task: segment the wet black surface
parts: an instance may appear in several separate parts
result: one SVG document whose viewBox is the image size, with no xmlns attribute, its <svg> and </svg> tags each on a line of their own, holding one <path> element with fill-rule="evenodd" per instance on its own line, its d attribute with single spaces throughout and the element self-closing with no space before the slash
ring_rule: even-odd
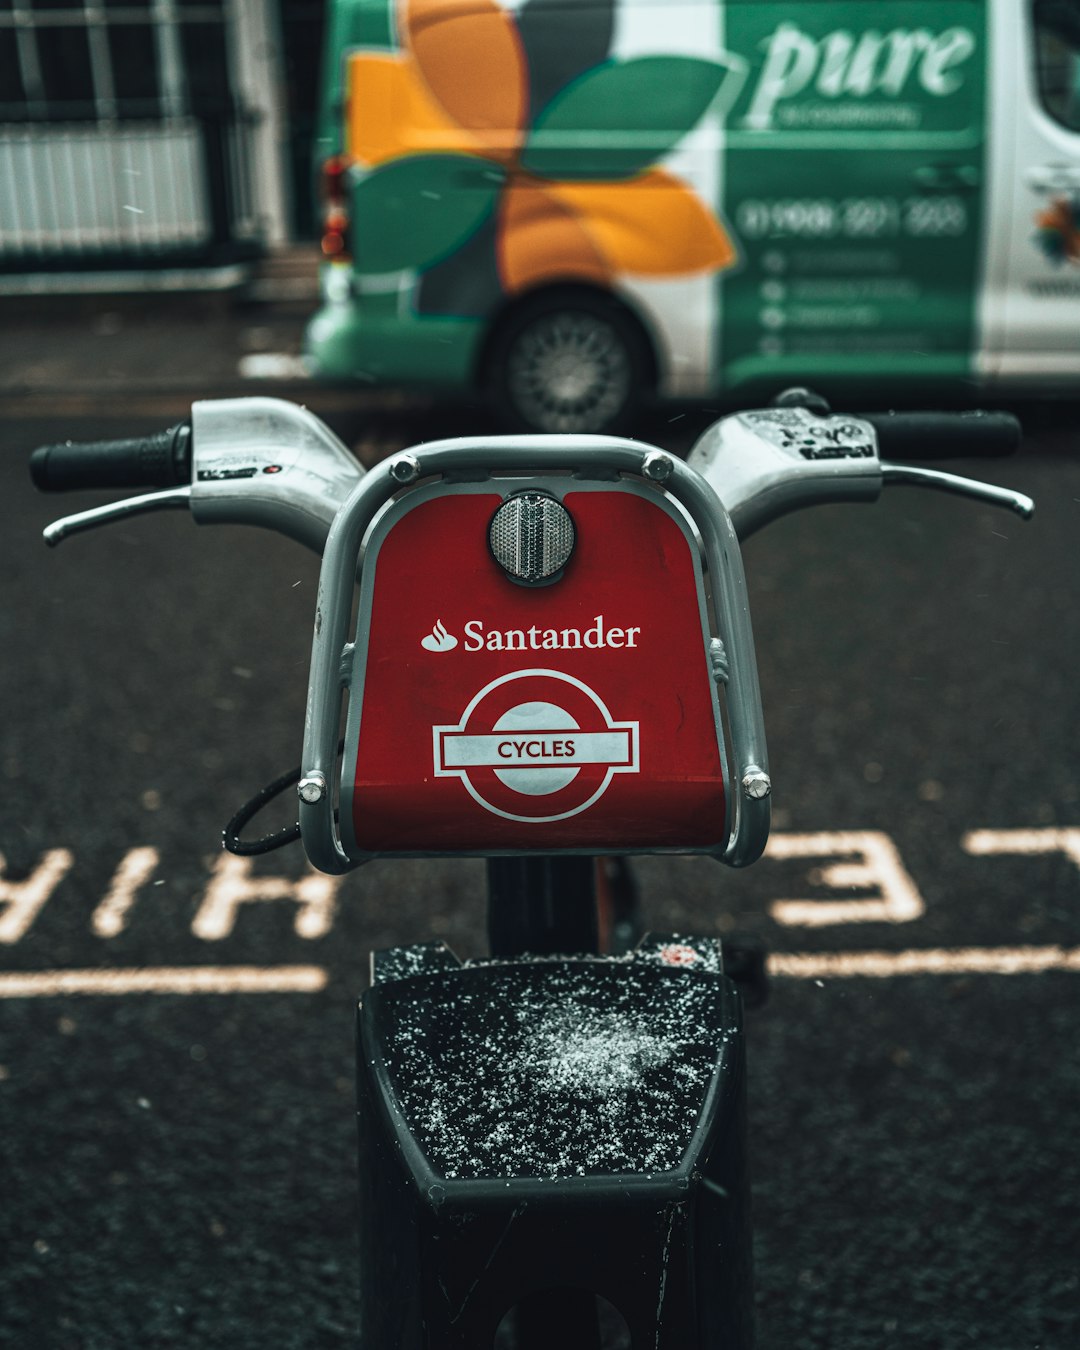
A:
<svg viewBox="0 0 1080 1350">
<path fill-rule="evenodd" d="M 437 1174 L 446 1178 L 569 1177 L 674 1171 L 681 1165 L 701 1115 L 714 1067 L 740 1033 L 727 985 L 715 975 L 661 971 L 656 963 L 579 963 L 566 969 L 541 962 L 472 968 L 449 979 L 445 974 L 387 989 L 382 996 L 383 1051 L 387 1074 L 412 1134 Z M 430 1010 L 441 997 L 445 1001 L 436 1018 Z"/>
<path fill-rule="evenodd" d="M 322 937 L 297 934 L 295 903 L 250 904 L 220 940 L 194 935 L 225 818 L 257 787 L 298 760 L 317 564 L 295 545 L 248 531 L 198 531 L 180 514 L 144 519 L 46 551 L 37 538 L 42 523 L 76 504 L 35 498 L 23 475 L 23 452 L 41 441 L 147 430 L 140 422 L 9 422 L 0 427 L 0 628 L 3 759 L 0 765 L 0 839 L 9 881 L 27 877 L 48 850 L 70 849 L 74 863 L 23 937 L 0 947 L 2 971 L 205 965 L 317 965 L 330 975 L 322 993 L 0 998 L 0 1345 L 43 1350 L 356 1346 L 352 1090 L 352 1011 L 370 948 L 437 936 L 468 956 L 482 948 L 481 863 L 376 863 L 344 881 L 332 925 Z M 913 923 L 784 928 L 767 913 L 776 898 L 831 894 L 807 879 L 814 860 L 768 861 L 740 876 L 703 862 L 651 859 L 641 865 L 648 925 L 665 931 L 751 931 L 782 953 L 1080 944 L 1080 868 L 1065 855 L 972 857 L 960 845 L 969 829 L 1080 828 L 1078 728 L 1080 432 L 1075 414 L 1029 414 L 1034 442 L 1017 462 L 955 466 L 1031 492 L 1039 515 L 1028 525 L 980 506 L 897 488 L 878 508 L 829 508 L 783 521 L 746 546 L 780 830 L 880 830 L 891 836 L 927 907 Z M 1080 1047 L 1080 971 L 774 981 L 772 1002 L 747 1020 L 760 1349 L 917 1347 L 1067 1350 L 1080 1340 Z M 91 920 L 122 857 L 134 846 L 155 846 L 161 859 L 117 937 L 95 937 Z M 384 421 L 344 428 L 370 457 L 401 441 L 465 428 L 459 411 L 447 423 Z M 259 863 L 259 874 L 300 878 L 303 864 L 294 852 Z M 642 431 L 686 435 L 692 415 Z"/>
</svg>

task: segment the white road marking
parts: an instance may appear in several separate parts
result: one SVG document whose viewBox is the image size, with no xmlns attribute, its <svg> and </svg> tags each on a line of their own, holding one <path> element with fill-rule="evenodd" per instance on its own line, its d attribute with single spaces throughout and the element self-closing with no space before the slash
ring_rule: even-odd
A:
<svg viewBox="0 0 1080 1350">
<path fill-rule="evenodd" d="M 918 919 L 925 911 L 924 901 L 902 862 L 894 841 L 887 834 L 877 831 L 832 831 L 812 833 L 777 833 L 771 837 L 764 857 L 778 860 L 836 855 L 854 860 L 832 863 L 814 870 L 809 877 L 814 884 L 837 890 L 855 888 L 876 890 L 877 897 L 845 900 L 782 899 L 769 904 L 769 912 L 776 921 L 787 926 L 819 927 L 828 925 L 877 922 L 904 923 Z"/>
<path fill-rule="evenodd" d="M 325 989 L 330 977 L 324 968 L 311 966 L 248 967 L 203 967 L 58 970 L 0 974 L 0 999 L 81 995 L 312 993 Z M 767 961 L 770 976 L 809 980 L 852 978 L 888 978 L 919 975 L 1017 975 L 1061 971 L 1080 973 L 1080 948 L 1044 947 L 1006 948 L 912 949 L 895 952 L 877 950 L 817 953 L 771 953 Z"/>
<path fill-rule="evenodd" d="M 318 873 L 313 869 L 297 882 L 281 877 L 253 875 L 250 858 L 223 853 L 216 863 L 201 905 L 192 923 L 192 933 L 201 939 L 215 941 L 228 937 L 234 929 L 240 905 L 286 899 L 299 904 L 294 924 L 296 935 L 306 939 L 318 939 L 329 933 L 333 923 L 337 890 L 343 878 Z"/>
<path fill-rule="evenodd" d="M 68 849 L 55 849 L 45 853 L 34 872 L 23 881 L 17 883 L 3 880 L 2 875 L 6 868 L 6 860 L 0 852 L 0 943 L 14 944 L 22 938 L 63 877 L 74 863 L 74 855 Z"/>
<path fill-rule="evenodd" d="M 232 967 L 197 966 L 193 967 L 159 967 L 100 969 L 77 969 L 0 973 L 0 998 L 46 997 L 77 995 L 285 993 L 309 993 L 321 991 L 328 983 L 327 971 L 318 966 Z"/>
<path fill-rule="evenodd" d="M 968 832 L 962 839 L 962 847 L 970 854 L 977 856 L 1012 855 L 1041 855 L 1060 852 L 1069 858 L 1076 866 L 1080 868 L 1080 828 L 1060 828 L 1012 829 L 979 829 Z"/>
<path fill-rule="evenodd" d="M 246 379 L 306 379 L 310 377 L 309 365 L 303 356 L 284 352 L 260 352 L 248 354 L 240 358 L 237 369 L 240 377 Z"/>
<path fill-rule="evenodd" d="M 152 847 L 141 847 L 130 850 L 122 860 L 115 873 L 110 888 L 92 916 L 92 929 L 96 936 L 104 938 L 115 937 L 126 928 L 128 914 L 135 901 L 137 890 L 148 881 L 158 865 L 159 859 L 158 850 Z"/>
<path fill-rule="evenodd" d="M 1007 948 L 911 949 L 896 952 L 876 951 L 795 954 L 791 953 L 770 953 L 768 960 L 769 973 L 777 976 L 805 979 L 865 977 L 884 978 L 907 975 L 940 975 L 985 974 L 1011 975 L 1041 973 L 1052 970 L 1080 972 L 1080 948 L 1045 947 Z"/>
<path fill-rule="evenodd" d="M 924 903 L 890 836 L 876 830 L 774 834 L 766 856 L 776 859 L 840 857 L 809 874 L 814 885 L 877 890 L 875 897 L 850 900 L 780 900 L 769 907 L 778 922 L 804 926 L 868 922 L 906 923 L 924 913 Z M 211 966 L 49 970 L 0 973 L 0 998 L 90 995 L 316 992 L 328 985 L 329 972 L 314 965 L 247 966 Z M 796 979 L 889 978 L 915 975 L 1031 974 L 1052 971 L 1080 972 L 1080 948 L 1051 946 L 943 948 L 769 954 L 768 965 L 773 976 Z M 298 906 L 293 929 L 302 939 L 322 938 L 332 930 L 339 879 L 312 871 L 298 880 L 253 874 L 251 860 L 224 854 L 216 863 L 191 929 L 196 937 L 216 941 L 231 935 L 242 905 L 287 899 Z M 43 854 L 34 872 L 20 883 L 4 880 L 5 859 L 0 853 L 0 943 L 14 944 L 23 937 L 75 861 L 70 849 L 53 849 Z M 974 856 L 1063 854 L 1080 868 L 1080 828 L 972 830 L 961 839 L 964 850 Z M 138 890 L 146 884 L 160 861 L 156 848 L 131 848 L 118 865 L 108 890 L 91 917 L 96 936 L 110 938 L 125 930 Z"/>
</svg>

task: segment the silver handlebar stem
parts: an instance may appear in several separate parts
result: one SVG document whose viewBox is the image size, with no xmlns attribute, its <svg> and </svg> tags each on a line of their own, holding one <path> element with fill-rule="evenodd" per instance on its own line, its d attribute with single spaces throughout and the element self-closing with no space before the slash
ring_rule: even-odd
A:
<svg viewBox="0 0 1080 1350">
<path fill-rule="evenodd" d="M 366 472 L 343 442 L 308 409 L 273 397 L 250 397 L 196 402 L 192 409 L 193 465 L 191 495 L 192 514 L 197 524 L 250 524 L 277 530 L 321 555 L 333 518 Z"/>
<path fill-rule="evenodd" d="M 701 475 L 727 508 L 740 541 L 782 515 L 802 507 L 833 502 L 877 500 L 882 487 L 881 461 L 878 457 L 876 432 L 868 422 L 852 416 L 821 416 L 801 407 L 765 409 L 728 416 L 709 427 L 692 449 L 687 463 Z"/>
</svg>

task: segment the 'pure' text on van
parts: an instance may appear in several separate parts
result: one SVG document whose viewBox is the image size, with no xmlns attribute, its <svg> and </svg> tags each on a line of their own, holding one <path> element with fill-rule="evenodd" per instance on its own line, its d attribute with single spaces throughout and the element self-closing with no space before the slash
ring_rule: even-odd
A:
<svg viewBox="0 0 1080 1350">
<path fill-rule="evenodd" d="M 786 22 L 779 25 L 768 40 L 766 56 L 743 124 L 754 130 L 771 130 L 776 104 L 804 93 L 812 84 L 817 96 L 833 100 L 843 95 L 864 97 L 877 93 L 893 98 L 901 96 L 913 75 L 925 93 L 941 98 L 958 91 L 964 79 L 959 69 L 976 51 L 976 36 L 964 27 L 952 27 L 935 34 L 926 29 L 894 29 L 886 34 L 871 29 L 857 36 L 846 30 L 835 30 L 818 41 L 794 24 Z"/>
</svg>

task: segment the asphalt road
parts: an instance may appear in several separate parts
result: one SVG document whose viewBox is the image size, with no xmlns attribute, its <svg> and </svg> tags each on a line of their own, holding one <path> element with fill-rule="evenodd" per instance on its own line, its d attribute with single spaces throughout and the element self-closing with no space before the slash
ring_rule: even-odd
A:
<svg viewBox="0 0 1080 1350">
<path fill-rule="evenodd" d="M 827 508 L 782 520 L 746 548 L 777 805 L 775 853 L 743 875 L 694 859 L 640 863 L 647 920 L 660 931 L 757 934 L 772 951 L 773 998 L 748 1021 L 760 1349 L 1071 1350 L 1080 1340 L 1080 769 L 1078 754 L 1080 422 L 1074 409 L 1032 414 L 1029 447 L 1016 462 L 954 466 L 1030 492 L 1039 508 L 1031 524 L 953 498 L 895 488 L 878 507 Z M 217 844 L 222 823 L 255 788 L 298 761 L 317 564 L 294 544 L 246 530 L 198 530 L 180 514 L 146 518 L 45 550 L 39 529 L 70 504 L 36 497 L 25 479 L 25 451 L 41 441 L 144 431 L 153 422 L 33 420 L 0 423 L 0 692 L 2 696 L 0 961 L 0 1345 L 38 1350 L 355 1346 L 352 1019 L 370 948 L 440 936 L 465 955 L 481 950 L 480 863 L 375 863 L 334 888 L 311 882 L 297 850 L 269 857 L 249 874 L 224 874 Z M 447 429 L 396 417 L 364 431 L 364 455 Z M 645 428 L 685 447 L 694 418 Z"/>
</svg>

